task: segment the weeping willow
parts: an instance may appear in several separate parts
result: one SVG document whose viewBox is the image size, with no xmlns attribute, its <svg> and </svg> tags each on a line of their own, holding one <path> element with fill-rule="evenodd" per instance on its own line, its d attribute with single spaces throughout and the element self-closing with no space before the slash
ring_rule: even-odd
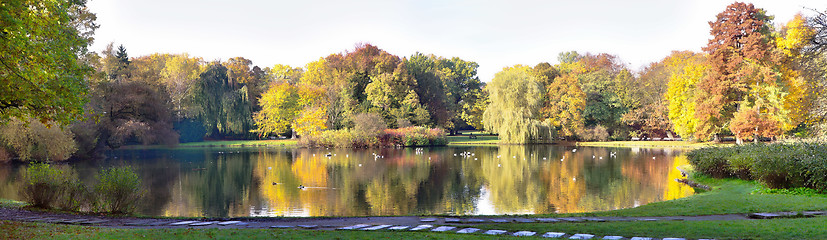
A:
<svg viewBox="0 0 827 240">
<path fill-rule="evenodd" d="M 483 114 L 483 124 L 486 130 L 498 134 L 502 143 L 517 144 L 550 142 L 553 138 L 553 130 L 549 121 L 538 121 L 541 117 L 540 112 L 543 101 L 543 86 L 528 66 L 517 65 L 513 67 L 506 68 L 496 74 L 493 80 L 485 87 L 489 94 L 490 103 Z"/>
</svg>

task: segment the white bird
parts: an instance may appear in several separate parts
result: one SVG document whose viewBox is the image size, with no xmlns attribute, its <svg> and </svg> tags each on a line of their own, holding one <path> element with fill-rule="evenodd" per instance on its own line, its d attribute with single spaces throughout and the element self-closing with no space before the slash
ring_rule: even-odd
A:
<svg viewBox="0 0 827 240">
<path fill-rule="evenodd" d="M 572 152 L 576 152 L 577 149 L 573 149 Z"/>
</svg>

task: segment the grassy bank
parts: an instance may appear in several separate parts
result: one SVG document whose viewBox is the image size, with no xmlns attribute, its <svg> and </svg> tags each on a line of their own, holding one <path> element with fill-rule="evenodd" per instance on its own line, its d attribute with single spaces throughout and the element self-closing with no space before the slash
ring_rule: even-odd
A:
<svg viewBox="0 0 827 240">
<path fill-rule="evenodd" d="M 0 221 L 0 239 L 365 239 L 369 240 L 380 239 L 500 239 L 504 237 L 498 237 L 479 235 L 465 235 L 445 233 L 417 232 L 397 232 L 393 233 L 383 232 L 349 231 L 329 231 L 295 230 L 243 229 L 187 229 L 183 228 L 173 229 L 114 229 L 54 224 L 31 223 Z"/>
<path fill-rule="evenodd" d="M 548 232 L 581 233 L 593 234 L 599 236 L 604 236 L 645 237 L 664 238 L 673 237 L 694 239 L 823 239 L 827 234 L 827 228 L 822 227 L 827 225 L 827 217 L 818 217 L 814 218 L 782 219 L 763 220 L 703 221 L 669 221 L 647 222 L 615 222 L 593 223 L 563 223 L 545 224 L 535 223 L 521 224 L 477 225 L 476 228 L 489 229 L 500 229 L 512 231 L 525 230 L 543 233 Z"/>
<path fill-rule="evenodd" d="M 682 141 L 609 141 L 605 142 L 576 142 L 575 145 L 580 146 L 603 147 L 639 147 L 662 148 L 697 148 L 715 146 L 726 146 L 733 145 L 730 143 L 709 143 Z"/>
<path fill-rule="evenodd" d="M 297 144 L 297 140 L 291 139 L 281 139 L 277 140 L 237 140 L 215 141 L 193 142 L 188 143 L 184 143 L 177 145 L 180 147 L 238 147 L 261 146 L 293 146 Z"/>
<path fill-rule="evenodd" d="M 712 187 L 711 191 L 702 192 L 683 198 L 667 201 L 652 203 L 635 208 L 616 210 L 612 211 L 577 214 L 589 216 L 689 216 L 723 214 L 749 213 L 760 212 L 802 211 L 811 210 L 827 210 L 827 195 L 818 195 L 812 196 L 781 194 L 766 194 L 754 193 L 760 186 L 757 182 L 731 179 L 716 179 L 704 177 L 696 177 L 692 180 Z"/>
</svg>

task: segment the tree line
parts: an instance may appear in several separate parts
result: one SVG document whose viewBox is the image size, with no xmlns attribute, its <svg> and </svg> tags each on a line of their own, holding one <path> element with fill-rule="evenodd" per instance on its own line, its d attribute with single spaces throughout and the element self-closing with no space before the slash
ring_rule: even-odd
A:
<svg viewBox="0 0 827 240">
<path fill-rule="evenodd" d="M 504 143 L 552 142 L 559 139 L 592 141 L 655 137 L 678 137 L 698 141 L 719 140 L 721 136 L 734 135 L 738 141 L 783 136 L 824 136 L 825 101 L 821 94 L 827 79 L 827 14 L 814 11 L 811 17 L 800 14 L 784 25 L 773 26 L 772 16 L 750 4 L 732 3 L 711 22 L 711 38 L 703 52 L 678 51 L 635 72 L 617 56 L 605 53 L 564 52 L 557 55 L 558 64 L 518 65 L 504 68 L 487 85 L 477 77 L 477 62 L 420 53 L 404 57 L 396 56 L 370 44 L 358 44 L 354 49 L 320 58 L 301 67 L 278 64 L 262 67 L 243 57 L 209 61 L 187 54 L 158 53 L 131 58 L 124 46 L 109 45 L 98 54 L 87 49 L 96 28 L 95 15 L 87 10 L 84 1 L 36 1 L 14 0 L 0 10 L 3 21 L 0 97 L 0 159 L 64 159 L 73 154 L 79 158 L 93 157 L 103 150 L 130 144 L 172 144 L 209 139 L 254 139 L 278 136 L 313 136 L 323 131 L 355 128 L 357 116 L 380 121 L 379 125 L 394 128 L 421 126 L 441 128 L 452 134 L 463 129 L 481 129 L 498 134 Z"/>
<path fill-rule="evenodd" d="M 486 89 L 491 101 L 482 117 L 485 128 L 499 134 L 501 140 L 510 143 L 550 142 L 552 137 L 586 140 L 627 140 L 633 138 L 676 136 L 695 141 L 719 141 L 722 136 L 734 136 L 739 144 L 745 140 L 772 139 L 781 136 L 812 137 L 824 136 L 825 99 L 823 95 L 827 74 L 827 56 L 825 52 L 827 40 L 827 13 L 813 11 L 813 16 L 806 17 L 799 14 L 783 25 L 773 26 L 773 17 L 764 10 L 749 4 L 737 2 L 730 5 L 710 23 L 711 38 L 702 52 L 676 51 L 658 62 L 651 63 L 639 72 L 632 72 L 615 55 L 568 52 L 558 55 L 559 65 L 541 63 L 533 67 L 519 65 L 506 68 L 497 74 Z"/>
</svg>

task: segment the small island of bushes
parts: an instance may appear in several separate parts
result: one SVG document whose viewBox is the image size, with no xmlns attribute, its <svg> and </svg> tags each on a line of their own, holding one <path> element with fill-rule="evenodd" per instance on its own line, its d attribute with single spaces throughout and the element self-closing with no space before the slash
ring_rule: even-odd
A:
<svg viewBox="0 0 827 240">
<path fill-rule="evenodd" d="M 389 129 L 380 115 L 376 114 L 358 114 L 355 119 L 353 128 L 335 130 L 317 131 L 313 131 L 307 136 L 301 138 L 298 144 L 303 147 L 346 148 L 398 147 L 427 146 L 444 146 L 448 143 L 446 134 L 444 130 L 439 128 L 429 128 L 418 126 L 413 126 L 409 123 L 401 123 L 399 128 L 393 129 Z"/>
</svg>

